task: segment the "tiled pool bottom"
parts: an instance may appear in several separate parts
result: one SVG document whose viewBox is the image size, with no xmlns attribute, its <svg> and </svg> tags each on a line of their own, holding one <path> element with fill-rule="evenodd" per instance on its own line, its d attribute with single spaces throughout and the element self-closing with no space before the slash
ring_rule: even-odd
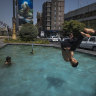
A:
<svg viewBox="0 0 96 96">
<path fill-rule="evenodd" d="M 61 50 L 54 48 L 50 47 L 46 47 L 34 46 L 34 55 L 33 55 L 30 53 L 32 48 L 31 46 L 26 46 L 22 45 L 16 46 L 18 45 L 9 45 L 0 50 L 0 96 L 96 96 L 96 57 L 84 54 L 78 53 L 76 51 L 75 56 L 77 60 L 78 58 L 79 64 L 80 65 L 76 68 L 71 67 L 70 63 L 65 62 L 62 57 Z M 3 66 L 5 59 L 6 56 L 11 56 L 13 64 L 9 67 L 5 67 Z"/>
</svg>

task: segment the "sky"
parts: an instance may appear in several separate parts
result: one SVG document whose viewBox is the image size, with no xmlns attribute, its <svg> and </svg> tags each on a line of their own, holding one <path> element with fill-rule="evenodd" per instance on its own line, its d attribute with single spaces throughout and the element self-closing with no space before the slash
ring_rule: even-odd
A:
<svg viewBox="0 0 96 96">
<path fill-rule="evenodd" d="M 0 21 L 2 21 L 7 24 L 11 27 L 12 27 L 12 22 L 13 11 L 13 7 L 12 3 L 13 5 L 12 1 L 14 0 L 0 0 Z M 70 11 L 74 10 L 87 5 L 90 4 L 94 3 L 95 1 L 96 3 L 96 0 L 65 0 L 65 10 L 64 8 L 65 13 L 66 13 Z M 37 21 L 36 17 L 37 13 L 38 12 L 42 12 L 42 4 L 46 1 L 48 0 L 33 0 L 33 21 L 35 25 Z"/>
</svg>

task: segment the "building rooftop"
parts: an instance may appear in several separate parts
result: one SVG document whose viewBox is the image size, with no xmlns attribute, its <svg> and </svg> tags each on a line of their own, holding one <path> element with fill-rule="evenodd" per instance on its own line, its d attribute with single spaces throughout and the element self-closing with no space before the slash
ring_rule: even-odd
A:
<svg viewBox="0 0 96 96">
<path fill-rule="evenodd" d="M 76 15 L 83 14 L 91 11 L 95 11 L 96 9 L 96 3 L 92 3 L 92 4 L 85 6 L 75 10 L 69 12 L 65 14 L 65 17 L 68 17 Z"/>
</svg>

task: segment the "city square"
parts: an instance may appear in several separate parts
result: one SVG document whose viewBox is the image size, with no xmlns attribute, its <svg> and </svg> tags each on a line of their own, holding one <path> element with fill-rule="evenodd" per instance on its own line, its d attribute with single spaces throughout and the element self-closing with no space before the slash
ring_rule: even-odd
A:
<svg viewBox="0 0 96 96">
<path fill-rule="evenodd" d="M 2 0 L 0 6 L 0 12 L 2 13 L 0 16 L 0 96 L 96 96 L 96 23 L 96 0 L 89 1 L 91 0 L 83 1 L 85 0 L 73 0 L 73 2 L 70 0 L 14 0 L 10 0 L 8 6 L 8 1 Z M 7 10 L 4 14 L 3 10 Z M 6 8 L 9 6 L 8 11 Z M 4 3 L 7 6 L 3 6 Z"/>
</svg>

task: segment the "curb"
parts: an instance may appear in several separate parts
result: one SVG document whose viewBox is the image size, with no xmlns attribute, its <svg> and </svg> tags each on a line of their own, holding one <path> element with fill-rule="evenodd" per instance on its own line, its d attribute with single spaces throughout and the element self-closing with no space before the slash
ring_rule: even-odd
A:
<svg viewBox="0 0 96 96">
<path fill-rule="evenodd" d="M 96 56 L 96 51 L 93 51 L 81 49 L 77 48 L 79 49 L 76 49 L 76 52 L 78 52 L 90 55 Z M 33 44 L 36 46 L 41 46 L 48 47 L 52 47 L 61 49 L 61 46 L 60 45 L 48 44 Z M 3 48 L 8 45 L 33 45 L 29 43 L 5 43 L 7 44 L 2 44 L 4 45 L 0 46 L 0 49 Z"/>
</svg>

